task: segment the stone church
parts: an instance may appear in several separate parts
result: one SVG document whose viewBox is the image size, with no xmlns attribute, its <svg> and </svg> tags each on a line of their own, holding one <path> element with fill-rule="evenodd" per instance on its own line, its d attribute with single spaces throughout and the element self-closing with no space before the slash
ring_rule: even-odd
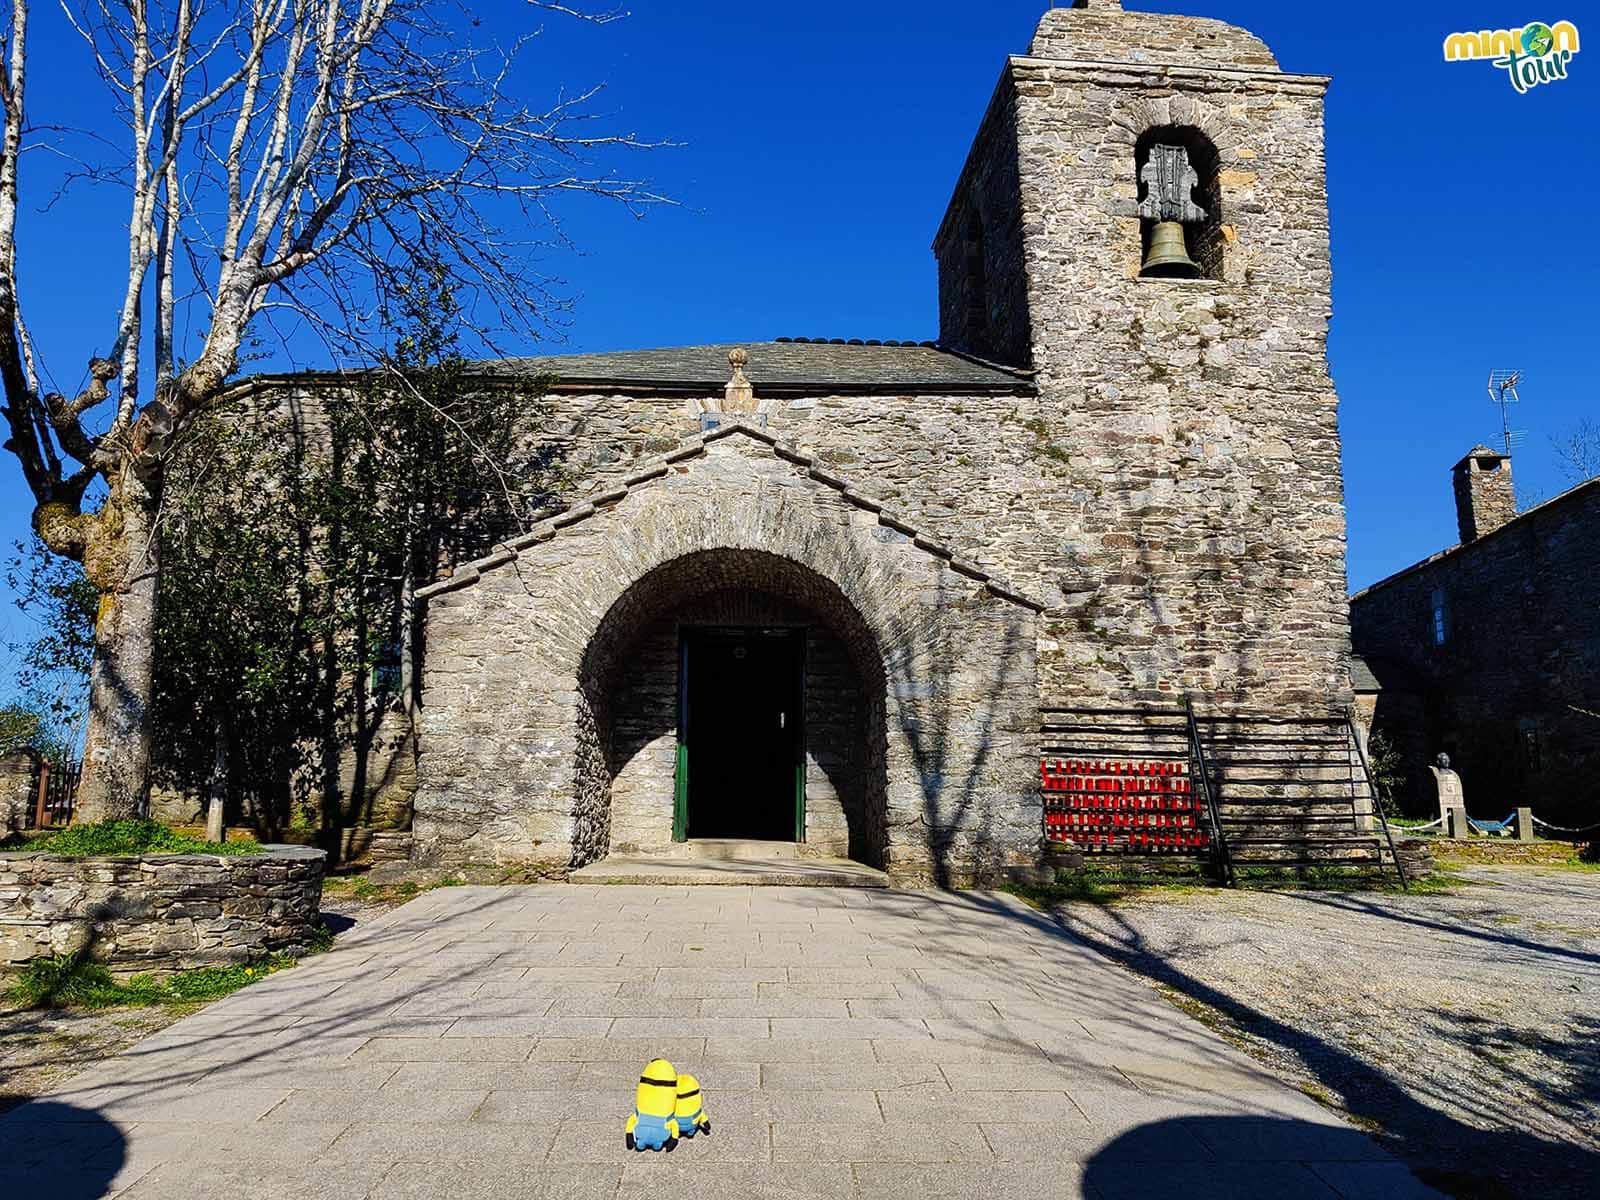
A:
<svg viewBox="0 0 1600 1200">
<path fill-rule="evenodd" d="M 1125 11 L 1116 0 L 1085 0 L 1047 12 L 1025 53 L 1007 58 L 935 238 L 939 337 L 919 343 L 817 337 L 510 361 L 484 366 L 491 374 L 557 374 L 551 395 L 581 487 L 576 503 L 421 591 L 426 642 L 417 733 L 414 853 L 420 863 L 530 860 L 577 867 L 608 856 L 674 855 L 701 838 L 792 843 L 801 855 L 851 856 L 905 882 L 959 882 L 1038 862 L 1046 844 L 1040 755 L 1073 751 L 1060 731 L 1070 716 L 1177 713 L 1190 702 L 1210 721 L 1340 721 L 1352 698 L 1337 400 L 1325 357 L 1331 282 L 1323 148 L 1324 76 L 1284 73 L 1262 40 L 1216 20 Z M 1105 726 L 1100 755 L 1120 750 L 1117 727 Z"/>
</svg>

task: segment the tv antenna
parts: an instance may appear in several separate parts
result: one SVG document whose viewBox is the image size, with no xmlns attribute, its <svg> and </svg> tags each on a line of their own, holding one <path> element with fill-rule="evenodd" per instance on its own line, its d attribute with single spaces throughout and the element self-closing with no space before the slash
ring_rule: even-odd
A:
<svg viewBox="0 0 1600 1200">
<path fill-rule="evenodd" d="M 1511 404 L 1520 403 L 1518 388 L 1522 374 L 1521 369 L 1498 369 L 1490 371 L 1488 386 L 1490 400 L 1500 409 L 1503 442 L 1506 456 L 1511 457 L 1514 446 L 1521 444 L 1526 439 L 1526 431 L 1512 429 L 1510 425 Z"/>
</svg>

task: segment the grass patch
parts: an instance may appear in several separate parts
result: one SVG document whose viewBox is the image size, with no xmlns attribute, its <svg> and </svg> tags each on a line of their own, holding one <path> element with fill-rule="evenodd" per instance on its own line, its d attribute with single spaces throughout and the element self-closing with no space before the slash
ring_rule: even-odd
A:
<svg viewBox="0 0 1600 1200">
<path fill-rule="evenodd" d="M 1383 869 L 1320 866 L 1307 868 L 1237 867 L 1235 873 L 1237 887 L 1247 890 L 1295 890 L 1421 894 L 1449 894 L 1464 886 L 1475 886 L 1475 881 L 1446 871 L 1436 871 L 1428 876 L 1408 878 L 1408 886 L 1403 888 L 1391 866 Z"/>
<path fill-rule="evenodd" d="M 1445 841 L 1436 844 L 1434 852 L 1436 859 L 1442 866 L 1481 866 L 1535 867 L 1579 871 L 1600 869 L 1600 849 L 1580 843 L 1541 839 L 1526 842 L 1509 839 L 1474 839 Z"/>
<path fill-rule="evenodd" d="M 466 886 L 468 881 L 462 875 L 453 873 L 440 878 L 421 881 L 409 879 L 389 883 L 372 881 L 364 875 L 329 876 L 324 882 L 324 895 L 346 897 L 370 904 L 396 904 L 403 903 L 426 892 L 440 888 Z"/>
<path fill-rule="evenodd" d="M 1191 877 L 1169 879 L 1155 876 L 1133 876 L 1084 871 L 1063 871 L 1058 872 L 1055 882 L 1048 884 L 1013 883 L 1002 886 L 999 890 L 1015 895 L 1034 907 L 1044 909 L 1066 903 L 1112 904 L 1124 899 L 1152 892 L 1171 894 L 1185 894 L 1208 890 L 1210 885 Z"/>
<path fill-rule="evenodd" d="M 1063 870 L 1052 884 L 1009 884 L 1000 888 L 1037 908 L 1045 909 L 1067 903 L 1114 904 L 1123 900 L 1149 894 L 1181 895 L 1213 890 L 1217 887 L 1196 876 L 1166 878 L 1147 875 L 1121 875 L 1091 871 L 1076 872 Z M 1344 892 L 1399 893 L 1403 892 L 1395 872 L 1329 867 L 1317 867 L 1288 870 L 1266 867 L 1236 867 L 1236 886 L 1241 890 L 1302 890 Z M 1464 886 L 1480 886 L 1479 882 L 1449 872 L 1439 871 L 1422 878 L 1411 878 L 1405 894 L 1450 894 Z"/>
<path fill-rule="evenodd" d="M 116 856 L 152 854 L 197 854 L 239 856 L 260 853 L 262 848 L 254 839 L 242 839 L 220 843 L 207 842 L 179 833 L 156 821 L 139 819 L 110 821 L 76 826 L 31 840 L 26 849 L 71 857 Z"/>
<path fill-rule="evenodd" d="M 119 983 L 104 966 L 76 955 L 59 955 L 32 961 L 5 995 L 10 1002 L 22 1008 L 77 1008 L 102 1009 L 123 1007 L 190 1006 L 218 999 L 296 963 L 290 955 L 276 955 L 248 966 L 209 967 L 176 973 L 160 979 L 150 975 L 140 975 Z"/>
<path fill-rule="evenodd" d="M 5 1000 L 21 1008 L 76 1008 L 99 1009 L 161 1006 L 192 1007 L 215 1000 L 296 964 L 299 958 L 282 952 L 249 964 L 196 968 L 160 978 L 145 973 L 120 982 L 103 966 L 79 952 L 32 960 L 4 995 Z M 306 956 L 324 953 L 332 949 L 336 937 L 331 929 L 320 923 L 307 939 Z"/>
</svg>

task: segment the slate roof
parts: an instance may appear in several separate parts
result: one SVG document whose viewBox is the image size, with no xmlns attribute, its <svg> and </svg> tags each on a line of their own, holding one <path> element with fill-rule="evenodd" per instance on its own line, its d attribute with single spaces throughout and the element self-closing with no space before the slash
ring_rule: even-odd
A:
<svg viewBox="0 0 1600 1200">
<path fill-rule="evenodd" d="M 450 576 L 417 590 L 414 597 L 420 605 L 433 597 L 478 583 L 484 574 L 517 560 L 522 553 L 554 538 L 562 531 L 622 501 L 630 492 L 666 476 L 674 464 L 702 457 L 708 444 L 733 436 L 743 436 L 799 468 L 858 508 L 876 514 L 880 524 L 901 533 L 923 552 L 947 562 L 953 570 L 983 585 L 992 595 L 1040 613 L 1046 606 L 965 559 L 888 511 L 882 503 L 864 494 L 814 460 L 761 428 L 736 422 L 707 433 L 685 438 L 676 449 L 647 463 L 614 487 L 590 496 L 497 547 L 489 556 L 458 566 Z"/>
<path fill-rule="evenodd" d="M 1522 511 L 1500 525 L 1470 542 L 1456 544 L 1419 561 L 1352 594 L 1350 598 L 1352 604 L 1416 572 L 1434 565 L 1447 558 L 1472 551 L 1508 531 L 1525 528 L 1528 521 L 1536 515 L 1550 516 L 1560 508 L 1600 487 L 1600 475 L 1580 483 L 1550 499 Z"/>
<path fill-rule="evenodd" d="M 1417 692 L 1423 690 L 1422 681 L 1413 669 L 1401 661 L 1384 657 L 1368 657 L 1353 655 L 1351 661 L 1351 678 L 1353 689 L 1357 694 L 1371 694 L 1383 691 Z"/>
<path fill-rule="evenodd" d="M 840 339 L 786 339 L 768 342 L 736 343 L 627 351 L 513 358 L 477 364 L 484 373 L 555 374 L 562 386 L 589 385 L 668 391 L 720 392 L 731 376 L 728 353 L 739 347 L 750 354 L 746 372 L 758 395 L 840 393 L 947 394 L 1029 393 L 1033 391 L 1032 373 L 977 360 L 931 343 L 845 341 Z"/>
</svg>

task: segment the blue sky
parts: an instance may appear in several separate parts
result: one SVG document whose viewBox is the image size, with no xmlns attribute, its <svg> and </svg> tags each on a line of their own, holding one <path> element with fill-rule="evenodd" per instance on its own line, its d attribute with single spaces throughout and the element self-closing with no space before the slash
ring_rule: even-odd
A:
<svg viewBox="0 0 1600 1200">
<path fill-rule="evenodd" d="M 1133 8 L 1196 12 L 1242 24 L 1265 38 L 1287 70 L 1330 74 L 1328 145 L 1335 279 L 1332 367 L 1341 396 L 1353 587 L 1362 586 L 1456 540 L 1448 468 L 1474 441 L 1491 440 L 1499 424 L 1483 388 L 1490 367 L 1525 368 L 1516 475 L 1523 494 L 1553 495 L 1565 486 L 1549 441 L 1594 411 L 1595 278 L 1600 278 L 1600 162 L 1592 148 L 1600 107 L 1600 20 L 1514 3 L 1410 3 L 1386 7 L 1370 24 L 1357 8 L 1247 0 L 1128 1 Z M 640 3 L 628 19 L 592 29 L 548 17 L 544 39 L 526 58 L 522 92 L 536 100 L 560 87 L 606 81 L 601 104 L 617 126 L 685 143 L 636 163 L 683 205 L 638 219 L 591 201 L 567 206 L 564 227 L 576 250 L 550 251 L 546 263 L 578 302 L 557 349 L 587 350 L 792 336 L 929 338 L 937 331 L 931 238 L 1007 52 L 1023 52 L 1044 5 L 1036 1 L 758 4 Z M 119 243 L 122 195 L 83 189 L 47 213 L 25 212 L 20 269 L 34 335 L 63 389 L 74 386 L 91 350 L 103 350 L 125 247 Z M 1594 45 L 1574 58 L 1569 79 L 1519 96 L 1491 65 L 1443 62 L 1440 47 L 1446 33 L 1571 18 Z M 100 100 L 82 52 L 52 4 L 36 11 L 31 96 L 36 120 L 94 121 Z M 6 544 L 27 533 L 27 498 L 13 459 L 0 457 L 0 536 Z M 484 33 L 526 28 L 520 5 L 483 0 Z M 258 366 L 325 365 L 310 348 L 272 351 Z M 0 584 L 0 632 L 26 633 Z"/>
</svg>

